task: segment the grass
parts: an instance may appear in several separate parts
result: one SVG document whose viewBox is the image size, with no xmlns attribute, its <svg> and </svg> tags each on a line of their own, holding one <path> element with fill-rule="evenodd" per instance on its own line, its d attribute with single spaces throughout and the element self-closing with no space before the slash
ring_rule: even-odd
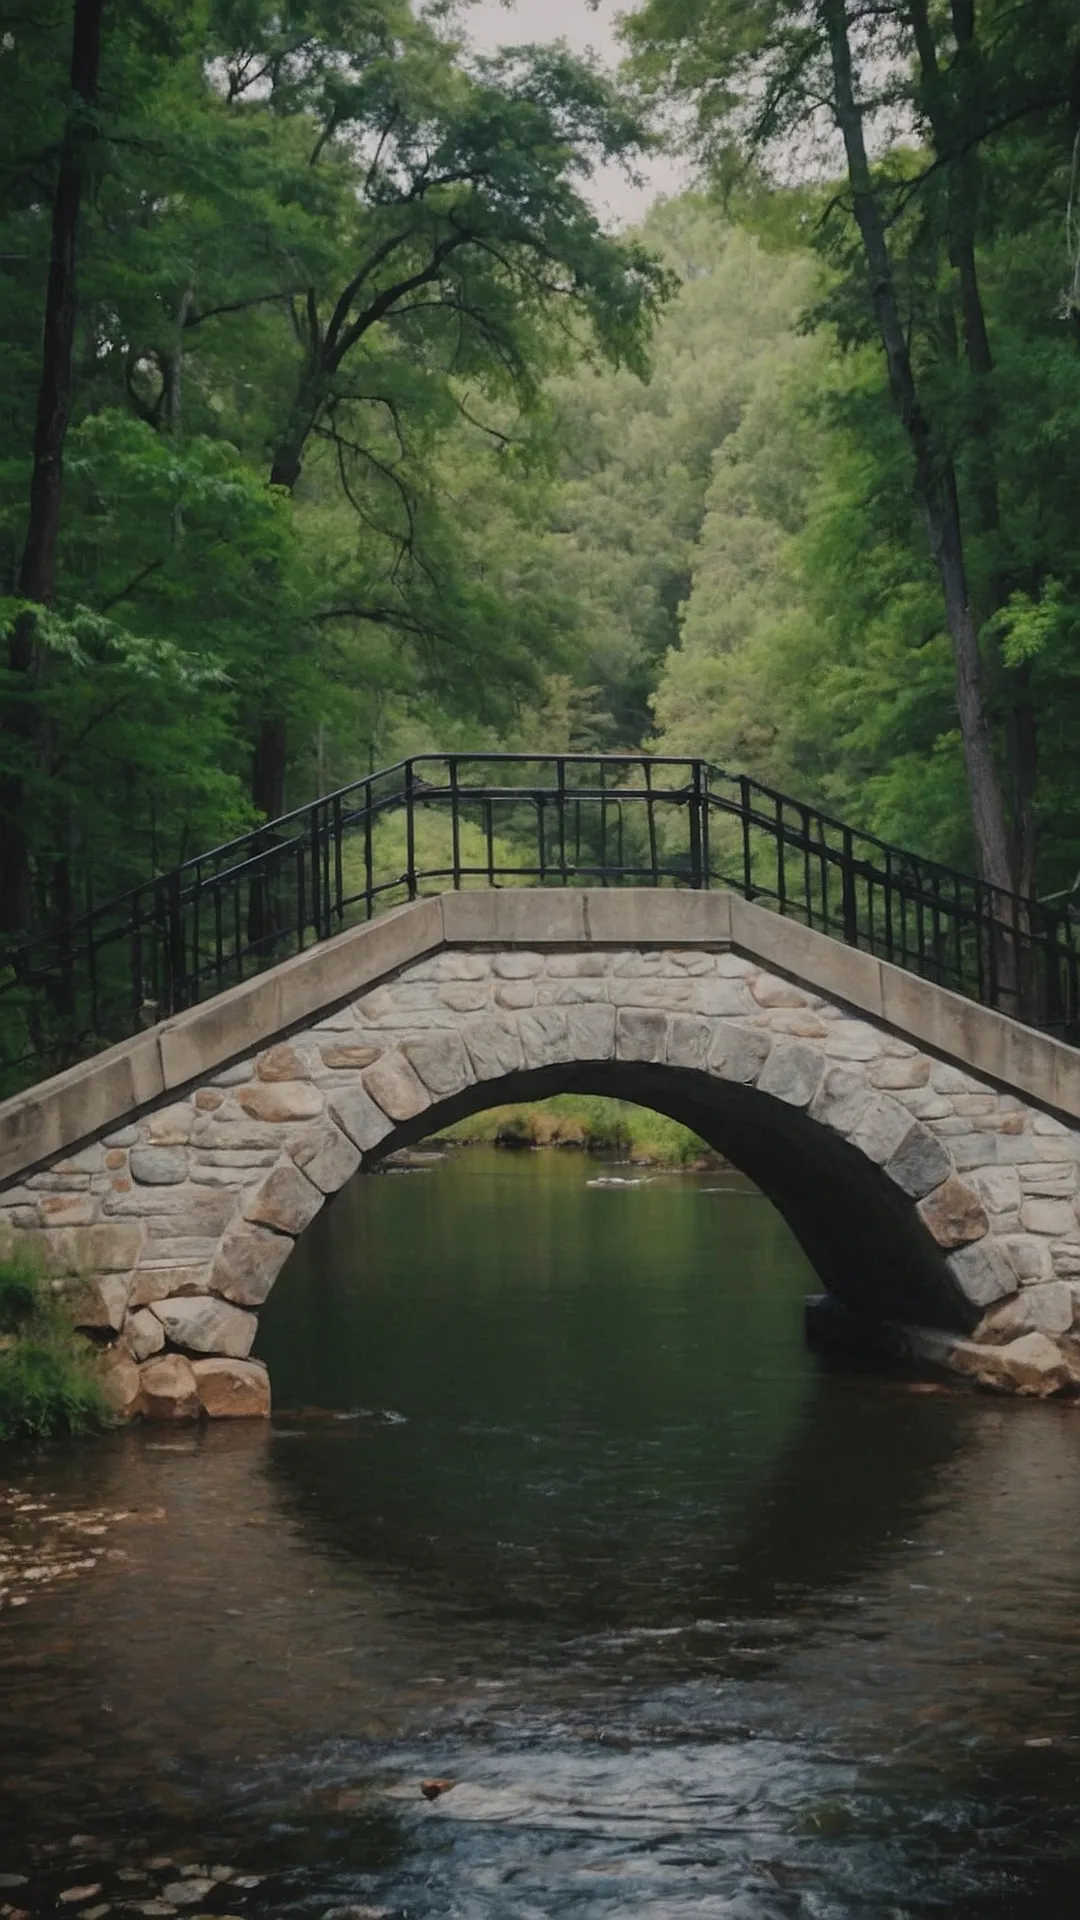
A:
<svg viewBox="0 0 1080 1920">
<path fill-rule="evenodd" d="M 0 1260 L 0 1441 L 41 1438 L 60 1433 L 79 1433 L 105 1424 L 108 1410 L 94 1371 L 91 1348 L 79 1340 L 40 1272 L 29 1259 L 17 1253 Z"/>
<path fill-rule="evenodd" d="M 497 1144 L 528 1147 L 565 1147 L 606 1154 L 633 1161 L 677 1167 L 716 1163 L 718 1157 L 694 1132 L 661 1114 L 628 1102 L 587 1095 L 565 1094 L 527 1105 L 494 1107 L 449 1127 L 436 1137 L 462 1144 Z"/>
</svg>

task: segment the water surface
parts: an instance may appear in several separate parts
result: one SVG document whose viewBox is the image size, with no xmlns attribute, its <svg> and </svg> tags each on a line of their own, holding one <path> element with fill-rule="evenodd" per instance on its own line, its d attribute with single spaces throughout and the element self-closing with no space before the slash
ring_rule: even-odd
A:
<svg viewBox="0 0 1080 1920">
<path fill-rule="evenodd" d="M 1074 1909 L 1080 1834 L 1080 1412 L 982 1399 L 822 1369 L 801 1343 L 801 1302 L 813 1278 L 770 1205 L 732 1175 L 657 1176 L 631 1189 L 589 1184 L 606 1171 L 578 1154 L 474 1151 L 424 1170 L 356 1181 L 308 1231 L 266 1309 L 260 1339 L 282 1409 L 272 1425 L 131 1433 L 17 1459 L 0 1511 L 0 1872 L 27 1876 L 0 1903 L 51 1914 L 61 1890 L 100 1884 L 92 1903 L 151 1909 L 184 1867 L 222 1865 L 240 1876 L 199 1894 L 199 1912 L 316 1915 L 347 1906 L 398 1916 L 663 1916 L 767 1920 L 939 1914 L 1055 1920 Z M 429 1801 L 422 1780 L 456 1783 Z"/>
</svg>

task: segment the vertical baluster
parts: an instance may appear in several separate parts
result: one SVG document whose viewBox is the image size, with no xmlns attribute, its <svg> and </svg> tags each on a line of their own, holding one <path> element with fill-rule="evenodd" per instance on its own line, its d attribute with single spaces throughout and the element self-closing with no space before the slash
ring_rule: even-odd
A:
<svg viewBox="0 0 1080 1920">
<path fill-rule="evenodd" d="M 567 881 L 566 836 L 566 763 L 561 755 L 557 760 L 556 767 L 559 867 L 562 883 L 565 887 Z"/>
<path fill-rule="evenodd" d="M 743 864 L 743 887 L 744 897 L 751 901 L 754 897 L 753 868 L 751 832 L 751 797 L 750 782 L 747 776 L 743 775 L 739 777 Z"/>
<path fill-rule="evenodd" d="M 782 915 L 786 913 L 786 864 L 785 859 L 783 802 L 779 795 L 774 801 L 774 836 L 776 852 L 776 895 L 778 910 Z"/>
<path fill-rule="evenodd" d="M 659 872 L 655 812 L 652 784 L 652 766 L 647 758 L 643 763 L 646 794 L 646 807 L 651 877 L 651 882 L 654 887 L 659 884 Z"/>
<path fill-rule="evenodd" d="M 851 829 L 844 827 L 842 834 L 842 906 L 845 943 L 854 946 L 858 946 L 858 909 L 854 858 L 853 837 Z"/>
<path fill-rule="evenodd" d="M 244 976 L 244 958 L 243 923 L 240 880 L 234 879 L 231 883 L 231 888 L 233 903 L 235 968 L 237 982 L 243 981 Z"/>
<path fill-rule="evenodd" d="M 415 868 L 415 773 L 413 760 L 406 762 L 405 775 L 407 861 L 407 887 L 409 900 L 414 901 L 417 897 L 417 878 Z"/>
<path fill-rule="evenodd" d="M 214 966 L 216 991 L 221 991 L 225 984 L 223 919 L 221 888 L 220 880 L 215 878 L 213 885 L 214 925 Z"/>
<path fill-rule="evenodd" d="M 893 882 L 891 849 L 886 848 L 884 857 L 885 865 L 885 874 L 883 886 L 885 948 L 885 956 L 891 963 L 894 953 L 893 904 Z"/>
<path fill-rule="evenodd" d="M 804 806 L 799 809 L 803 842 L 803 877 L 805 912 L 807 925 L 813 927 L 816 923 L 813 899 L 812 867 L 810 848 L 810 810 Z"/>
<path fill-rule="evenodd" d="M 831 932 L 831 919 L 829 881 L 830 875 L 830 863 L 828 857 L 828 846 L 824 819 L 819 814 L 817 818 L 821 901 L 822 929 L 827 934 Z"/>
<path fill-rule="evenodd" d="M 339 794 L 334 795 L 332 805 L 333 858 L 334 870 L 334 913 L 339 931 L 343 925 L 344 917 L 343 841 L 343 829 L 341 799 Z"/>
<path fill-rule="evenodd" d="M 538 864 L 540 885 L 546 884 L 546 825 L 545 820 L 546 794 L 538 788 L 533 795 L 536 819 Z"/>
<path fill-rule="evenodd" d="M 460 799 L 458 779 L 458 762 L 455 755 L 449 761 L 449 781 L 451 793 L 452 880 L 454 890 L 460 890 L 462 883 L 460 841 Z"/>
<path fill-rule="evenodd" d="M 130 955 L 130 977 L 132 1032 L 137 1031 L 141 1023 L 141 1014 L 144 998 L 143 973 L 143 934 L 142 929 L 143 913 L 142 894 L 140 889 L 135 890 L 132 902 L 132 931 Z M 93 927 L 88 925 L 88 942 L 93 940 Z"/>
<path fill-rule="evenodd" d="M 599 857 L 601 884 L 605 886 L 608 884 L 607 859 L 607 831 L 605 766 L 601 761 L 599 770 L 600 798 L 600 850 Z"/>
<path fill-rule="evenodd" d="M 700 889 L 702 884 L 701 809 L 701 762 L 695 759 L 691 764 L 691 779 L 689 797 L 690 883 L 692 888 Z"/>
<path fill-rule="evenodd" d="M 711 882 L 710 825 L 711 799 L 708 764 L 704 764 L 702 769 L 701 792 L 701 842 L 703 887 L 709 889 Z"/>
<path fill-rule="evenodd" d="M 307 844 L 303 836 L 298 834 L 294 842 L 295 852 L 296 894 L 296 951 L 304 952 L 307 911 L 305 879 Z M 317 886 L 317 879 L 313 874 L 313 892 Z"/>
<path fill-rule="evenodd" d="M 494 888 L 495 882 L 493 815 L 493 803 L 490 797 L 485 797 L 483 804 L 483 813 L 486 844 L 487 872 L 488 886 Z"/>
<path fill-rule="evenodd" d="M 370 920 L 374 911 L 373 831 L 373 798 L 372 783 L 369 779 L 365 785 L 364 847 L 365 869 L 365 894 L 366 918 Z"/>
</svg>

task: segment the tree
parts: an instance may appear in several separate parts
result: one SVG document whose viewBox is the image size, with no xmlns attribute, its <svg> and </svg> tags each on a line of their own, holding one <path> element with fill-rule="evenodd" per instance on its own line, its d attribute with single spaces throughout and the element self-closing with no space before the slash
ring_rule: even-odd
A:
<svg viewBox="0 0 1080 1920">
<path fill-rule="evenodd" d="M 995 8 L 992 70 L 976 38 L 974 8 L 957 0 L 949 12 L 911 0 L 864 8 L 853 0 L 816 0 L 808 7 L 762 0 L 741 8 L 726 0 L 650 0 L 626 25 L 642 74 L 656 88 L 697 101 L 701 139 L 713 152 L 737 139 L 760 154 L 784 140 L 821 136 L 823 119 L 842 143 L 848 188 L 829 211 L 848 215 L 858 235 L 864 301 L 872 312 L 895 410 L 909 442 L 915 483 L 941 591 L 954 660 L 956 706 L 964 752 L 977 853 L 983 876 L 999 887 L 1029 885 L 1034 866 L 1031 796 L 1035 758 L 1023 675 L 1014 686 L 1012 744 L 1016 831 L 1011 833 L 994 742 L 983 645 L 988 624 L 999 610 L 1004 583 L 987 577 L 980 603 L 974 584 L 957 455 L 974 444 L 984 457 L 974 476 L 984 533 L 993 536 L 1001 524 L 990 448 L 993 365 L 975 255 L 981 221 L 980 156 L 1009 127 L 1069 117 L 1069 65 L 1075 61 L 1077 23 L 1054 1 L 1027 9 Z M 948 352 L 952 310 L 958 318 L 974 402 L 963 422 L 942 405 L 933 365 Z M 903 251 L 905 211 L 917 202 L 916 236 L 924 257 L 930 244 L 948 259 L 950 280 L 936 280 L 934 306 L 913 309 L 911 294 L 923 290 Z M 908 140 L 913 129 L 923 143 L 914 170 L 871 160 L 871 138 L 887 142 L 889 119 Z M 1019 44 L 1031 30 L 1030 10 L 1054 37 L 1059 73 L 1044 54 L 1034 63 Z"/>
</svg>

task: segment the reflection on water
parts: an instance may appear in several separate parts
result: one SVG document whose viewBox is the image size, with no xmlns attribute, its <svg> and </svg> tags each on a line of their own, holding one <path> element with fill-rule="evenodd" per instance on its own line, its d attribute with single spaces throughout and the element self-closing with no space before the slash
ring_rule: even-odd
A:
<svg viewBox="0 0 1080 1920">
<path fill-rule="evenodd" d="M 280 1415 L 273 1426 L 132 1434 L 18 1460 L 0 1519 L 0 1587 L 27 1603 L 0 1610 L 0 1909 L 52 1913 L 61 1890 L 100 1885 L 86 1901 L 156 1913 L 180 1905 L 181 1867 L 220 1864 L 232 1879 L 189 1878 L 205 1913 L 321 1915 L 344 1906 L 397 1916 L 687 1916 L 755 1920 L 949 1913 L 970 1920 L 1056 1920 L 1073 1910 L 1080 1837 L 1080 1411 L 994 1402 L 821 1371 L 800 1341 L 807 1268 L 768 1204 L 732 1179 L 660 1177 L 637 1189 L 591 1188 L 580 1156 L 474 1153 L 433 1171 L 358 1182 L 315 1224 L 277 1287 L 260 1338 L 283 1406 L 332 1409 L 338 1418 Z M 427 1800 L 421 1780 L 455 1782 Z"/>
</svg>

